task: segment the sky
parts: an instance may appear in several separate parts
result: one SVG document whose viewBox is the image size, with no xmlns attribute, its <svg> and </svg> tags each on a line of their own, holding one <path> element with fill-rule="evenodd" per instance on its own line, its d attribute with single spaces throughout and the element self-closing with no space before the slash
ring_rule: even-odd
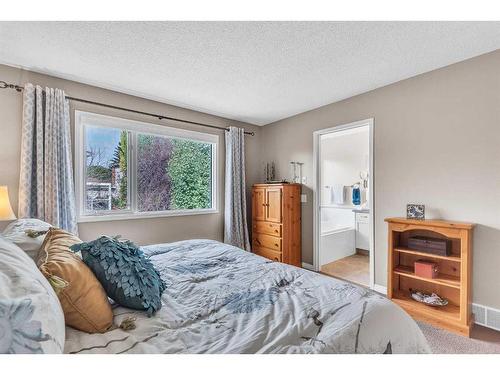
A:
<svg viewBox="0 0 500 375">
<path fill-rule="evenodd" d="M 86 149 L 89 150 L 91 146 L 95 149 L 101 149 L 103 153 L 101 161 L 101 165 L 107 166 L 109 161 L 113 158 L 114 151 L 119 142 L 121 130 L 112 128 L 86 126 Z"/>
</svg>

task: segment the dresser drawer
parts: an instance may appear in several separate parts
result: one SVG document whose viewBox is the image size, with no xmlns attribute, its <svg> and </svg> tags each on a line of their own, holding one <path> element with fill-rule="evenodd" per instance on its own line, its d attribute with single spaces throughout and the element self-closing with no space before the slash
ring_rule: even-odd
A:
<svg viewBox="0 0 500 375">
<path fill-rule="evenodd" d="M 276 237 L 264 234 L 259 234 L 255 233 L 253 237 L 253 241 L 256 245 L 264 247 L 271 249 L 275 251 L 281 251 L 281 238 Z"/>
<path fill-rule="evenodd" d="M 252 248 L 253 253 L 264 257 L 269 259 L 273 261 L 281 262 L 282 260 L 282 256 L 281 252 L 271 250 L 254 244 L 253 249 Z"/>
<path fill-rule="evenodd" d="M 272 222 L 258 221 L 254 221 L 253 226 L 253 231 L 256 233 L 266 234 L 278 237 L 281 237 L 281 224 L 271 223 Z"/>
</svg>

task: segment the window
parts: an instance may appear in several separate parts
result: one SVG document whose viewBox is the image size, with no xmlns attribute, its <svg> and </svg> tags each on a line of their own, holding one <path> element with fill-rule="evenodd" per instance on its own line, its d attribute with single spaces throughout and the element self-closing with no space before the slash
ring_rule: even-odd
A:
<svg viewBox="0 0 500 375">
<path fill-rule="evenodd" d="M 216 156 L 218 137 L 214 135 L 183 130 L 95 114 L 77 111 L 76 116 L 75 138 L 76 189 L 79 221 L 89 221 L 123 219 L 157 216 L 168 216 L 216 212 Z"/>
</svg>

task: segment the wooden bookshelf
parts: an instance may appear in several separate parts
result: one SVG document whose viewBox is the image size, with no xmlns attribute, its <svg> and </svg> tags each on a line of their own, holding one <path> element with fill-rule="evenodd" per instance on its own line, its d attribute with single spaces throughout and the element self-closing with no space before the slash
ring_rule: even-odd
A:
<svg viewBox="0 0 500 375">
<path fill-rule="evenodd" d="M 472 257 L 472 235 L 474 224 L 439 220 L 410 220 L 402 218 L 386 218 L 389 227 L 388 244 L 388 298 L 399 305 L 416 319 L 470 337 L 470 331 L 473 324 L 473 318 L 471 308 L 471 290 L 472 277 L 471 273 Z M 408 239 L 413 236 L 423 236 L 451 240 L 451 252 L 449 256 L 431 254 L 408 248 Z M 433 292 L 449 300 L 448 305 L 443 307 L 432 307 L 418 302 L 412 299 L 410 290 L 418 290 L 428 293 Z M 439 273 L 436 278 L 425 278 L 416 275 L 414 271 L 414 262 L 420 259 L 430 260 L 438 264 Z"/>
</svg>

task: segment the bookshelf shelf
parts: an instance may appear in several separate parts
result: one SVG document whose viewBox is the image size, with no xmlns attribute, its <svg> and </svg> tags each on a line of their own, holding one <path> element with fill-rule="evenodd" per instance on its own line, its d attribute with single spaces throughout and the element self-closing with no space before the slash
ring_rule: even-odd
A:
<svg viewBox="0 0 500 375">
<path fill-rule="evenodd" d="M 407 277 L 418 280 L 424 281 L 430 283 L 446 286 L 453 288 L 460 289 L 460 279 L 459 277 L 443 274 L 439 274 L 437 278 L 433 278 L 433 279 L 421 277 L 415 275 L 414 271 L 411 267 L 407 266 L 399 266 L 395 267 L 393 272 L 401 276 Z"/>
<path fill-rule="evenodd" d="M 423 257 L 436 259 L 440 259 L 457 262 L 461 262 L 461 260 L 460 256 L 443 256 L 422 252 L 401 247 L 399 248 L 395 248 L 394 251 L 397 252 L 416 255 Z"/>
<path fill-rule="evenodd" d="M 420 304 L 418 306 L 418 313 L 433 317 L 437 316 L 438 318 L 451 319 L 458 322 L 460 318 L 460 307 L 452 303 L 450 303 L 443 307 L 438 308 Z M 416 307 L 415 302 L 412 298 L 402 291 L 397 291 L 393 293 L 392 300 L 397 303 L 404 308 L 409 309 L 413 309 Z"/>
</svg>

